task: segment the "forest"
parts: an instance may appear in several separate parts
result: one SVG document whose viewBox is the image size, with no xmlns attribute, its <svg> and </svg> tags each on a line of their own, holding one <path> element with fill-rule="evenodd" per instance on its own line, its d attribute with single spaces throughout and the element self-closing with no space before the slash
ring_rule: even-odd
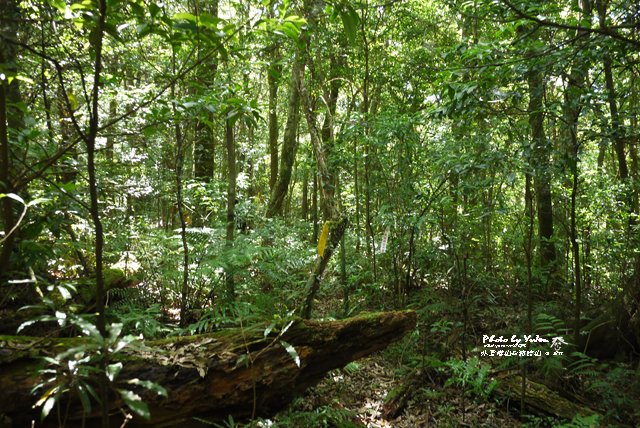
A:
<svg viewBox="0 0 640 428">
<path fill-rule="evenodd" d="M 634 427 L 640 419 L 640 168 L 640 1 L 617 0 L 0 0 L 0 427 L 460 427 Z"/>
</svg>

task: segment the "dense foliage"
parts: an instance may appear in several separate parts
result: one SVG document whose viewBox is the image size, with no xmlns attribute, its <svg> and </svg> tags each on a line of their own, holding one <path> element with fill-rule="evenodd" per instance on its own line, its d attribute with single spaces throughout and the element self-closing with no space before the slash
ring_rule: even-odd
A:
<svg viewBox="0 0 640 428">
<path fill-rule="evenodd" d="M 325 0 L 235 0 L 146 2 L 135 0 L 0 0 L 0 306 L 3 332 L 12 335 L 23 321 L 37 319 L 58 325 L 29 323 L 21 332 L 75 335 L 90 323 L 94 337 L 107 337 L 115 331 L 151 338 L 208 332 L 240 323 L 300 316 L 344 317 L 362 310 L 415 309 L 420 317 L 418 329 L 407 341 L 411 351 L 399 357 L 408 366 L 423 366 L 434 357 L 457 385 L 484 399 L 493 387 L 476 353 L 484 334 L 546 333 L 563 336 L 570 346 L 561 360 L 503 359 L 499 363 L 560 387 L 565 379 L 575 391 L 603 404 L 603 421 L 629 424 L 638 416 L 631 368 L 640 353 L 640 250 L 638 146 L 640 139 L 640 9 L 637 3 L 613 0 L 551 1 L 515 0 Z M 86 361 L 108 371 L 106 359 L 91 357 Z M 595 358 L 617 358 L 618 366 L 604 366 Z M 343 412 L 333 412 L 329 419 L 348 420 Z M 105 339 L 95 348 L 109 354 Z M 323 412 L 313 411 L 306 416 L 316 421 Z"/>
</svg>

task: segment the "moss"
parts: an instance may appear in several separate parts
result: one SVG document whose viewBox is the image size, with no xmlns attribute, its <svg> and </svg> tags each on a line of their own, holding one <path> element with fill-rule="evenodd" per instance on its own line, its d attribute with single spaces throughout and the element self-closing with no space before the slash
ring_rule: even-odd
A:
<svg viewBox="0 0 640 428">
<path fill-rule="evenodd" d="M 120 269 L 112 268 L 108 268 L 103 271 L 103 275 L 104 283 L 105 290 L 109 290 L 113 288 L 116 288 L 125 282 L 126 278 L 125 273 Z"/>
</svg>

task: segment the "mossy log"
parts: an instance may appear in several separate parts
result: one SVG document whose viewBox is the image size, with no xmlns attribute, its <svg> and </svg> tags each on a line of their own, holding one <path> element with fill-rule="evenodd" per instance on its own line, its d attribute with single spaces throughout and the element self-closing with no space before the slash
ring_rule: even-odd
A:
<svg viewBox="0 0 640 428">
<path fill-rule="evenodd" d="M 365 314 L 339 321 L 297 320 L 283 333 L 272 332 L 265 337 L 265 326 L 241 329 L 231 329 L 209 334 L 145 342 L 145 348 L 127 348 L 112 357 L 124 363 L 119 378 L 123 381 L 135 378 L 156 382 L 168 390 L 168 397 L 164 398 L 148 392 L 138 391 L 150 408 L 151 420 L 134 419 L 127 426 L 148 424 L 154 426 L 181 424 L 190 417 L 198 415 L 221 417 L 231 414 L 237 417 L 270 413 L 286 405 L 297 395 L 323 378 L 325 373 L 384 348 L 390 343 L 400 338 L 415 326 L 416 316 L 412 310 Z M 68 349 L 82 344 L 83 338 L 63 339 L 48 339 L 28 337 L 0 336 L 0 415 L 11 418 L 14 426 L 29 426 L 32 419 L 38 420 L 38 410 L 31 407 L 38 397 L 30 392 L 41 380 L 37 370 L 43 366 L 42 356 L 54 356 Z M 122 403 L 112 395 L 113 426 L 119 426 L 123 423 Z M 71 420 L 80 421 L 83 413 L 80 404 L 72 400 L 69 413 Z M 299 366 L 283 345 L 282 341 L 292 345 L 299 358 Z M 100 416 L 92 413 L 89 418 Z"/>
<path fill-rule="evenodd" d="M 550 416 L 570 420 L 578 416 L 590 416 L 598 413 L 588 407 L 569 400 L 542 384 L 527 379 L 526 388 L 526 393 L 524 403 L 526 407 L 525 412 L 530 414 Z M 499 379 L 499 383 L 493 391 L 493 395 L 503 400 L 511 405 L 519 406 L 521 401 L 522 381 L 522 376 L 512 376 Z"/>
</svg>

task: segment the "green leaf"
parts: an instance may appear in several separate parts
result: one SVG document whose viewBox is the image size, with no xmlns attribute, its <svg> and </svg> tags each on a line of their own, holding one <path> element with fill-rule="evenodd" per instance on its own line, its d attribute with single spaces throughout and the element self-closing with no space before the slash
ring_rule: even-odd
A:
<svg viewBox="0 0 640 428">
<path fill-rule="evenodd" d="M 93 2 L 90 0 L 85 0 L 79 3 L 74 3 L 70 5 L 70 10 L 74 11 L 77 10 L 92 10 L 94 7 Z"/>
<path fill-rule="evenodd" d="M 90 394 L 86 387 L 87 385 L 83 383 L 78 386 L 78 394 L 85 414 L 89 414 L 90 413 L 92 408 L 91 403 L 91 401 L 89 395 Z"/>
<path fill-rule="evenodd" d="M 285 341 L 280 341 L 281 344 L 294 361 L 297 366 L 300 367 L 301 365 L 300 357 L 294 347 Z"/>
<path fill-rule="evenodd" d="M 355 44 L 358 28 L 360 22 L 360 18 L 358 14 L 350 4 L 344 3 L 339 9 L 339 13 L 348 39 L 351 44 Z"/>
<path fill-rule="evenodd" d="M 147 405 L 140 396 L 133 392 L 128 390 L 118 389 L 118 391 L 122 399 L 129 408 L 138 415 L 147 420 L 150 418 L 150 414 L 149 409 Z"/>
<path fill-rule="evenodd" d="M 57 289 L 60 294 L 65 301 L 69 300 L 72 296 L 70 292 L 67 288 L 63 286 L 61 286 L 57 287 Z"/>
<path fill-rule="evenodd" d="M 66 8 L 66 2 L 63 0 L 48 0 L 47 4 L 48 3 L 51 6 L 55 8 L 59 11 L 63 13 L 65 12 Z"/>
<path fill-rule="evenodd" d="M 275 323 L 271 323 L 266 329 L 265 327 L 264 334 L 265 339 L 271 332 L 275 326 Z"/>
<path fill-rule="evenodd" d="M 119 29 L 114 24 L 107 22 L 105 24 L 105 32 L 109 35 L 115 40 L 121 43 L 124 43 L 124 41 L 121 37 L 119 33 Z"/>
<path fill-rule="evenodd" d="M 188 13 L 177 13 L 172 16 L 172 19 L 176 21 L 183 20 L 196 23 L 197 19 L 193 14 Z"/>
<path fill-rule="evenodd" d="M 161 7 L 157 5 L 159 4 L 153 3 L 152 2 L 149 6 L 149 11 L 152 18 L 155 18 L 161 10 Z"/>
<path fill-rule="evenodd" d="M 142 380 L 135 378 L 127 381 L 128 384 L 137 385 L 143 387 L 148 390 L 155 392 L 159 395 L 165 397 L 169 397 L 166 389 L 160 385 L 154 382 L 146 380 Z"/>
<path fill-rule="evenodd" d="M 151 25 L 147 23 L 142 23 L 144 24 L 140 24 L 136 27 L 136 31 L 139 37 L 143 37 L 152 33 L 153 29 Z"/>
<path fill-rule="evenodd" d="M 121 370 L 123 366 L 124 365 L 120 362 L 112 364 L 111 364 L 107 366 L 107 371 L 106 369 L 108 379 L 112 382 L 114 382 Z"/>
<path fill-rule="evenodd" d="M 135 2 L 134 2 L 129 3 L 129 4 L 131 8 L 134 15 L 139 18 L 142 18 L 145 14 L 143 7 L 139 4 Z"/>
<path fill-rule="evenodd" d="M 18 73 L 15 77 L 16 80 L 22 81 L 30 84 L 34 84 L 35 83 L 34 80 L 26 76 L 19 74 Z"/>
<path fill-rule="evenodd" d="M 294 321 L 295 320 L 292 320 L 281 330 L 280 335 L 282 335 L 293 325 Z"/>
<path fill-rule="evenodd" d="M 7 197 L 21 203 L 21 204 L 25 205 L 25 203 L 23 199 L 19 196 L 13 193 L 9 193 L 7 194 L 0 194 L 0 199 Z"/>
<path fill-rule="evenodd" d="M 112 323 L 109 327 L 109 338 L 112 343 L 116 341 L 116 340 L 120 335 L 123 329 L 123 324 L 121 323 Z"/>
<path fill-rule="evenodd" d="M 38 198 L 31 200 L 27 205 L 27 207 L 35 206 L 46 202 L 48 202 L 52 199 L 46 198 Z"/>
<path fill-rule="evenodd" d="M 45 402 L 42 409 L 41 416 L 41 420 L 44 420 L 49 414 L 55 404 L 57 400 L 57 398 L 54 394 L 54 396 L 49 397 Z"/>
<path fill-rule="evenodd" d="M 282 33 L 293 40 L 297 40 L 299 36 L 300 32 L 300 28 L 290 22 L 285 22 L 278 26 L 277 32 L 278 30 Z"/>
</svg>

